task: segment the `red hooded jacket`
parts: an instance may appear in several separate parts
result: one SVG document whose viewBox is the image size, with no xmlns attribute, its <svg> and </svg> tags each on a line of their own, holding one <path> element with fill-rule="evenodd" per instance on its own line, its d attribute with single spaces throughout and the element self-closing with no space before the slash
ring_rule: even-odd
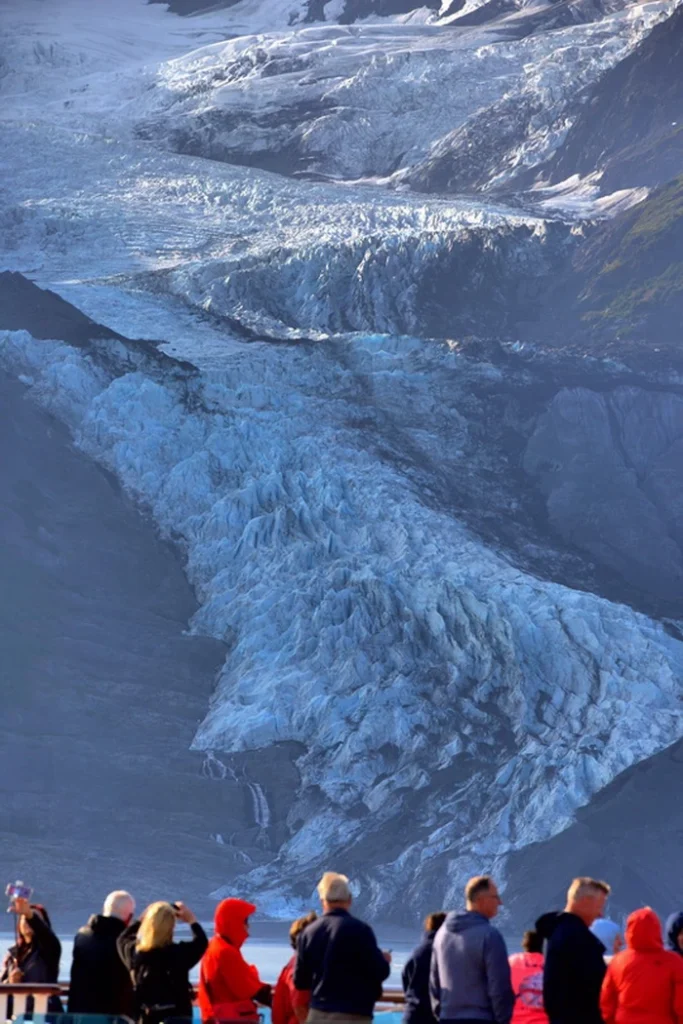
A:
<svg viewBox="0 0 683 1024">
<path fill-rule="evenodd" d="M 606 1024 L 683 1024 L 683 957 L 663 949 L 660 919 L 651 908 L 647 907 L 633 912 L 628 919 L 626 930 L 626 950 L 615 955 L 610 963 L 603 983 L 600 1002 L 601 1012 Z"/>
<path fill-rule="evenodd" d="M 248 936 L 247 918 L 257 910 L 254 905 L 242 900 L 230 898 L 219 903 L 215 913 L 215 933 L 201 962 L 198 1001 L 203 1021 L 258 1021 L 257 1008 L 253 998 L 263 984 L 259 977 L 257 968 L 246 963 L 240 950 Z"/>
</svg>

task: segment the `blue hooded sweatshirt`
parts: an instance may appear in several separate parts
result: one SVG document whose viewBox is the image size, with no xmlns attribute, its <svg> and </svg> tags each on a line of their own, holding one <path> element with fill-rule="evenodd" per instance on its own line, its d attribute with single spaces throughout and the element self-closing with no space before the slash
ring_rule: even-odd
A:
<svg viewBox="0 0 683 1024">
<path fill-rule="evenodd" d="M 683 956 L 683 950 L 681 950 L 678 944 L 679 935 L 683 930 L 683 911 L 670 915 L 666 922 L 665 931 L 666 932 L 667 948 Z"/>
<path fill-rule="evenodd" d="M 434 1014 L 440 1022 L 453 1021 L 480 1021 L 492 1024 L 509 1024 L 514 1008 L 514 993 L 512 988 L 507 948 L 502 936 L 486 917 L 474 911 L 450 912 L 435 938 L 430 971 L 430 993 Z"/>
</svg>

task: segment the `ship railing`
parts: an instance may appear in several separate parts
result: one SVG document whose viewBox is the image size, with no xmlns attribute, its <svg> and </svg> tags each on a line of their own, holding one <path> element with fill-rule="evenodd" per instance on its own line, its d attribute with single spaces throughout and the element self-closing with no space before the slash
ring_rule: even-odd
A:
<svg viewBox="0 0 683 1024">
<path fill-rule="evenodd" d="M 27 1003 L 30 996 L 33 1000 L 33 1018 L 43 1018 L 48 1012 L 48 1002 L 51 996 L 60 996 L 66 1005 L 68 1000 L 69 986 L 65 981 L 54 984 L 23 983 L 19 984 L 0 984 L 0 1022 L 27 1018 Z M 379 1012 L 393 1009 L 406 1003 L 401 989 L 383 989 L 382 997 L 375 1008 Z M 104 1015 L 66 1014 L 75 1024 L 80 1020 L 85 1024 L 113 1024 L 113 1022 L 124 1022 L 128 1019 L 122 1016 L 114 1017 Z M 62 1015 L 49 1015 L 55 1018 Z M 197 994 L 195 987 L 194 992 L 195 999 Z"/>
</svg>

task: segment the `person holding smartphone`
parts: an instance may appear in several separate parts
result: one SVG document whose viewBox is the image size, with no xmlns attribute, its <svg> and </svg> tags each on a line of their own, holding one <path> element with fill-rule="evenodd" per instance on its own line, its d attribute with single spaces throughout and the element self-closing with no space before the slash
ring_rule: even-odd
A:
<svg viewBox="0 0 683 1024">
<path fill-rule="evenodd" d="M 39 984 L 56 983 L 58 979 L 61 954 L 61 943 L 52 929 L 48 913 L 42 905 L 29 903 L 29 898 L 18 896 L 11 900 L 9 911 L 17 915 L 17 941 L 7 952 L 0 973 L 0 983 L 9 984 L 35 983 Z M 57 996 L 51 996 L 47 1006 L 50 1013 L 63 1013 L 61 1002 Z M 26 1010 L 32 1011 L 31 999 Z"/>
<path fill-rule="evenodd" d="M 189 982 L 189 972 L 199 962 L 207 948 L 208 940 L 203 929 L 190 909 L 182 903 L 160 902 L 152 903 L 144 912 L 141 919 L 128 926 L 116 940 L 119 955 L 130 972 L 133 981 L 135 1006 L 140 1024 L 159 1024 L 163 1021 L 192 1019 L 192 989 Z M 188 923 L 194 935 L 190 941 L 174 942 L 174 929 L 177 920 Z"/>
</svg>

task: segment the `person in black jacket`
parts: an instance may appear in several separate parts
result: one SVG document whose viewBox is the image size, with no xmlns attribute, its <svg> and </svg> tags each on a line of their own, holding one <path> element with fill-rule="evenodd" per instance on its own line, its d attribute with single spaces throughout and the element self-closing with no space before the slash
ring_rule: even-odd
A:
<svg viewBox="0 0 683 1024">
<path fill-rule="evenodd" d="M 26 899 L 18 897 L 11 902 L 10 910 L 18 916 L 18 936 L 16 944 L 10 948 L 4 960 L 0 974 L 0 983 L 18 984 L 23 983 L 34 983 L 39 984 L 54 983 L 58 981 L 61 945 L 51 926 L 49 916 L 45 908 L 38 904 L 32 904 Z M 63 1009 L 59 997 L 51 996 L 47 1006 L 51 1013 L 61 1013 Z M 27 1003 L 27 1011 L 33 1011 L 32 998 Z"/>
<path fill-rule="evenodd" d="M 199 962 L 208 946 L 207 936 L 191 911 L 182 903 L 157 902 L 148 907 L 140 920 L 133 923 L 118 937 L 117 946 L 121 959 L 133 977 L 135 1012 L 141 1024 L 156 1024 L 174 1019 L 190 1020 L 192 1016 L 192 991 L 189 981 L 189 972 Z M 186 922 L 192 929 L 193 939 L 175 944 L 173 937 L 176 920 Z"/>
<path fill-rule="evenodd" d="M 347 877 L 327 871 L 319 884 L 318 891 L 323 907 L 323 915 L 304 930 L 299 938 L 293 984 L 298 991 L 311 991 L 310 1008 L 306 1024 L 340 1024 L 351 1015 L 356 1024 L 371 1020 L 375 1003 L 381 996 L 383 982 L 390 973 L 390 954 L 379 949 L 372 929 L 349 913 L 352 899 Z"/>
<path fill-rule="evenodd" d="M 405 996 L 405 1010 L 403 1016 L 403 1024 L 436 1024 L 431 1004 L 429 989 L 430 967 L 433 944 L 436 933 L 446 918 L 445 911 L 429 914 L 424 923 L 425 934 L 422 943 L 418 945 L 405 965 L 402 974 L 402 983 Z"/>
<path fill-rule="evenodd" d="M 565 911 L 558 915 L 550 930 L 544 966 L 543 995 L 544 1006 L 551 1024 L 603 1024 L 598 1002 L 606 969 L 604 946 L 590 930 L 591 924 L 602 915 L 610 889 L 606 883 L 590 878 L 582 877 L 574 880 L 569 889 Z"/>
<path fill-rule="evenodd" d="M 105 901 L 102 914 L 91 916 L 86 926 L 80 929 L 74 940 L 68 1004 L 69 1013 L 133 1016 L 133 988 L 130 976 L 118 953 L 117 940 L 134 916 L 135 902 L 132 896 L 123 890 L 110 893 Z"/>
</svg>

